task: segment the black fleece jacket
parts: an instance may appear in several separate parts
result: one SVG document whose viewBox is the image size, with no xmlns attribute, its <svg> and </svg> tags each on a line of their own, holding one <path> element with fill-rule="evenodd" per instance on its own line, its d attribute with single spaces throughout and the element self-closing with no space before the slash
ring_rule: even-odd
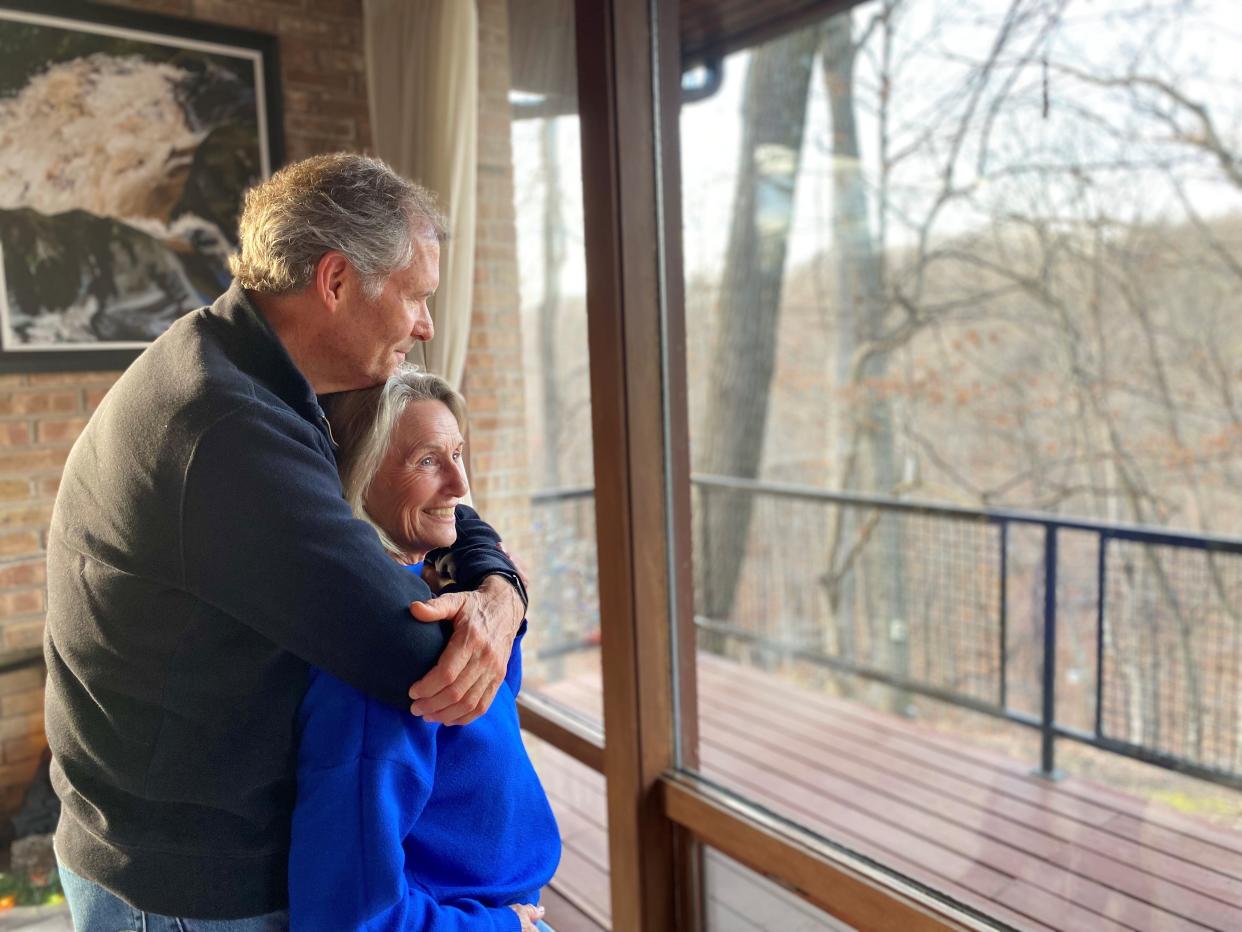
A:
<svg viewBox="0 0 1242 932">
<path fill-rule="evenodd" d="M 110 391 L 70 453 L 58 494 L 48 540 L 48 580 L 46 729 L 53 754 L 52 779 L 63 806 L 56 848 L 66 865 L 146 911 L 184 917 L 225 918 L 260 915 L 285 906 L 289 824 L 294 795 L 295 716 L 312 664 L 385 701 L 405 706 L 407 688 L 433 666 L 447 640 L 446 626 L 413 621 L 407 605 L 431 596 L 424 583 L 388 559 L 371 527 L 353 517 L 341 494 L 333 452 L 315 394 L 262 317 L 236 284 L 219 301 L 176 322 L 133 364 Z M 469 588 L 490 572 L 513 572 L 491 528 L 462 507 L 454 553 L 458 583 Z"/>
</svg>

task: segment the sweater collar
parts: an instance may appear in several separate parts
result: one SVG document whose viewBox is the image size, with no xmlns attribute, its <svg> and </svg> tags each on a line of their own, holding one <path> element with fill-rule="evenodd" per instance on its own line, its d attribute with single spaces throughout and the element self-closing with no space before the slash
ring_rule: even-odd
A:
<svg viewBox="0 0 1242 932">
<path fill-rule="evenodd" d="M 223 334 L 228 346 L 229 354 L 238 367 L 295 409 L 303 409 L 316 418 L 320 412 L 317 398 L 309 382 L 295 364 L 278 336 L 264 316 L 254 305 L 238 282 L 234 280 L 228 290 L 209 307 L 206 313 L 223 325 Z"/>
</svg>

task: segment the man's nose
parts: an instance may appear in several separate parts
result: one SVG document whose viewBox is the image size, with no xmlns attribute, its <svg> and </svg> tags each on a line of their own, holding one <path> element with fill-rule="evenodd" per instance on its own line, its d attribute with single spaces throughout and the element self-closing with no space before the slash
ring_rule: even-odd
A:
<svg viewBox="0 0 1242 932">
<path fill-rule="evenodd" d="M 425 303 L 421 305 L 420 312 L 411 331 L 411 335 L 416 341 L 425 342 L 432 340 L 434 333 L 434 326 L 428 305 Z"/>
</svg>

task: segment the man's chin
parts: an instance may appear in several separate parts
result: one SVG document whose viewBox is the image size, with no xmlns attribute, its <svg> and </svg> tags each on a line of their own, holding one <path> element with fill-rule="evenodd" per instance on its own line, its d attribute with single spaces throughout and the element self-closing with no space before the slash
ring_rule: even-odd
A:
<svg viewBox="0 0 1242 932">
<path fill-rule="evenodd" d="M 387 364 L 378 366 L 373 374 L 373 378 L 367 387 L 371 387 L 382 384 L 395 375 L 399 367 L 405 360 L 404 356 L 393 354 L 387 362 Z"/>
</svg>

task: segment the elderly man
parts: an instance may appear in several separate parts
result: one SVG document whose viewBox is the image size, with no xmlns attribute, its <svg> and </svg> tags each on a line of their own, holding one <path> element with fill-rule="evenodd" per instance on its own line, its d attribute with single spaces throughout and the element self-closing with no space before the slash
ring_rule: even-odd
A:
<svg viewBox="0 0 1242 932">
<path fill-rule="evenodd" d="M 47 730 L 62 813 L 54 844 L 78 929 L 274 930 L 286 926 L 288 836 L 294 795 L 295 715 L 312 664 L 379 698 L 445 724 L 465 724 L 486 710 L 502 679 L 525 604 L 520 582 L 491 529 L 472 514 L 460 522 L 454 552 L 457 580 L 479 590 L 432 601 L 426 585 L 388 559 L 371 527 L 355 519 L 341 494 L 330 431 L 316 396 L 376 384 L 389 376 L 414 344 L 433 335 L 427 303 L 436 288 L 444 224 L 429 195 L 374 159 L 337 153 L 293 164 L 247 193 L 233 287 L 213 305 L 180 319 L 133 364 L 109 393 L 70 454 L 48 538 Z"/>
</svg>

